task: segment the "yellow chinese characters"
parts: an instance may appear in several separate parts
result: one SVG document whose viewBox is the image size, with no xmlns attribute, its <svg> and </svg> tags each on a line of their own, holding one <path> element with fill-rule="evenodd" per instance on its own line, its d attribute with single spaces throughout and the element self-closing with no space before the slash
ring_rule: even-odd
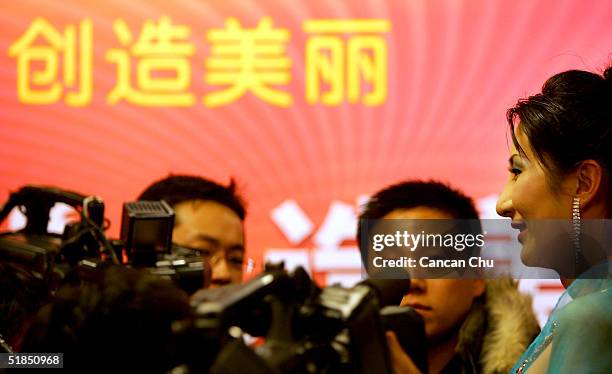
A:
<svg viewBox="0 0 612 374">
<path fill-rule="evenodd" d="M 121 44 L 125 48 L 110 49 L 106 54 L 107 60 L 117 65 L 117 80 L 116 85 L 106 98 L 109 103 L 114 104 L 123 99 L 130 103 L 143 106 L 191 106 L 195 101 L 194 95 L 189 92 L 191 84 L 191 64 L 189 58 L 194 55 L 195 48 L 193 44 L 188 42 L 191 32 L 187 26 L 181 25 L 172 25 L 169 17 L 163 15 L 157 24 L 149 20 L 143 25 L 140 36 L 135 43 L 131 32 L 125 21 L 120 19 L 114 22 L 113 29 Z M 132 85 L 131 68 L 132 56 L 136 61 L 136 80 L 135 89 Z"/>
<path fill-rule="evenodd" d="M 212 107 L 225 105 L 237 100 L 249 91 L 262 100 L 274 105 L 286 108 L 292 104 L 292 98 L 290 94 L 271 86 L 288 84 L 291 78 L 290 71 L 291 61 L 285 54 L 285 45 L 290 37 L 289 31 L 284 29 L 273 29 L 271 18 L 265 17 L 259 23 L 255 29 L 243 29 L 237 20 L 233 18 L 226 19 L 226 29 L 217 29 L 207 32 L 207 39 L 211 46 L 211 55 L 206 62 L 207 73 L 205 77 L 205 82 L 211 85 L 217 85 L 226 86 L 225 89 L 207 94 L 204 98 L 204 105 Z"/>
<path fill-rule="evenodd" d="M 76 25 L 67 25 L 63 32 L 59 31 L 46 20 L 42 18 L 36 18 L 25 33 L 9 47 L 8 55 L 17 59 L 17 91 L 19 101 L 25 104 L 52 104 L 58 102 L 65 91 L 65 103 L 70 106 L 80 107 L 89 104 L 92 98 L 92 66 L 93 55 L 92 51 L 93 29 L 92 21 L 88 19 L 81 21 L 78 26 L 78 36 Z M 60 61 L 63 68 L 63 75 L 60 79 Z M 44 39 L 44 44 L 40 43 Z M 79 80 L 77 85 L 77 75 Z"/>
<path fill-rule="evenodd" d="M 302 27 L 307 36 L 304 47 L 304 91 L 306 102 L 312 105 L 338 106 L 344 103 L 379 106 L 386 102 L 388 94 L 388 49 L 385 35 L 392 29 L 388 19 L 313 19 L 304 21 Z M 197 46 L 191 41 L 191 30 L 188 26 L 173 24 L 169 16 L 162 16 L 157 20 L 145 20 L 138 33 L 133 33 L 125 20 L 119 18 L 113 22 L 113 32 L 119 43 L 104 53 L 107 64 L 98 65 L 115 70 L 116 76 L 110 91 L 104 93 L 107 103 L 112 105 L 122 102 L 148 107 L 189 107 L 195 104 L 197 95 L 192 92 L 192 60 Z M 204 65 L 204 82 L 211 87 L 201 100 L 206 107 L 220 107 L 237 101 L 249 92 L 258 99 L 272 105 L 285 108 L 293 105 L 294 99 L 288 86 L 292 79 L 292 62 L 286 48 L 292 36 L 289 29 L 274 27 L 271 17 L 263 17 L 254 28 L 244 28 L 236 18 L 226 18 L 224 28 L 207 30 L 205 38 L 210 51 Z M 66 25 L 63 30 L 55 27 L 43 18 L 37 17 L 26 31 L 9 47 L 8 55 L 16 59 L 17 96 L 21 103 L 37 105 L 53 104 L 63 99 L 66 105 L 81 107 L 91 103 L 93 94 L 93 22 L 89 19 Z"/>
<path fill-rule="evenodd" d="M 306 45 L 306 81 L 305 85 L 307 102 L 314 104 L 318 102 L 328 106 L 340 105 L 347 97 L 350 103 L 360 102 L 368 106 L 375 106 L 383 104 L 387 97 L 387 65 L 388 57 L 387 46 L 384 34 L 390 32 L 390 21 L 381 19 L 360 19 L 356 20 L 310 20 L 305 22 L 303 26 L 305 32 L 311 34 Z M 362 82 L 369 86 L 369 91 L 365 86 Z"/>
</svg>

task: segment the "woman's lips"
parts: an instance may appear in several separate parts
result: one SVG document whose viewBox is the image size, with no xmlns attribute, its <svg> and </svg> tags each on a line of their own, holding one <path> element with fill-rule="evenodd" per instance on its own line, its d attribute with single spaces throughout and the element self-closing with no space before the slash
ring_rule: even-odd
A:
<svg viewBox="0 0 612 374">
<path fill-rule="evenodd" d="M 520 231 L 519 235 L 518 236 L 518 240 L 522 245 L 525 240 L 527 235 L 527 227 L 524 221 L 512 221 L 511 223 L 511 227 L 515 229 Z"/>
<path fill-rule="evenodd" d="M 524 244 L 524 242 L 526 239 L 526 238 L 528 231 L 527 229 L 523 229 L 525 230 L 521 230 L 517 237 L 519 242 L 522 244 Z"/>
</svg>

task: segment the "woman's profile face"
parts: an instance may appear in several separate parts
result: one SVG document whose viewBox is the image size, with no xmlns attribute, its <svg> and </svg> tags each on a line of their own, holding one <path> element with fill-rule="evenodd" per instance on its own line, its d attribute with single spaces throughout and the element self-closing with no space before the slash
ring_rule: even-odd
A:
<svg viewBox="0 0 612 374">
<path fill-rule="evenodd" d="M 509 177 L 499 198 L 496 208 L 499 215 L 512 219 L 512 227 L 519 230 L 518 239 L 522 246 L 521 259 L 527 266 L 541 266 L 551 268 L 551 252 L 546 251 L 545 244 L 551 244 L 552 235 L 556 238 L 560 238 L 551 227 L 555 223 L 550 219 L 557 219 L 568 220 L 571 216 L 572 195 L 569 191 L 569 178 L 561 181 L 559 188 L 553 189 L 546 171 L 536 157 L 526 136 L 517 125 L 515 129 L 516 138 L 524 153 L 520 153 L 513 144 L 510 150 L 509 167 Z M 550 248 L 553 252 L 556 248 Z"/>
</svg>

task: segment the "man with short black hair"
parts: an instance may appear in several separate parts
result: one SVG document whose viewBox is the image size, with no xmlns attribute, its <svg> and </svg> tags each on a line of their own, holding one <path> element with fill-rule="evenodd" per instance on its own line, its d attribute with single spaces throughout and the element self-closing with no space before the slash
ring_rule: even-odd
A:
<svg viewBox="0 0 612 374">
<path fill-rule="evenodd" d="M 227 187 L 197 176 L 181 175 L 171 175 L 152 184 L 139 196 L 138 200 L 156 201 L 164 200 L 175 210 L 175 223 L 173 231 L 173 243 L 183 247 L 199 251 L 210 264 L 212 269 L 211 280 L 211 287 L 241 282 L 243 269 L 244 245 L 244 231 L 243 224 L 246 213 L 243 200 L 236 192 L 235 184 L 233 179 Z"/>
<path fill-rule="evenodd" d="M 530 298 L 519 293 L 514 282 L 510 279 L 489 280 L 477 279 L 412 279 L 409 292 L 404 296 L 401 305 L 411 307 L 424 318 L 427 341 L 429 373 L 507 373 L 527 346 L 540 331 L 532 311 Z M 361 246 L 362 231 L 366 229 L 363 220 L 392 219 L 417 220 L 436 219 L 457 219 L 478 220 L 478 214 L 471 199 L 458 191 L 438 182 L 409 181 L 390 186 L 374 194 L 368 202 L 359 218 L 358 242 Z M 389 340 L 390 353 L 397 371 L 413 373 L 418 371 L 392 335 Z M 472 248 L 473 253 L 478 253 L 479 248 Z M 369 251 L 362 249 L 362 255 Z"/>
</svg>

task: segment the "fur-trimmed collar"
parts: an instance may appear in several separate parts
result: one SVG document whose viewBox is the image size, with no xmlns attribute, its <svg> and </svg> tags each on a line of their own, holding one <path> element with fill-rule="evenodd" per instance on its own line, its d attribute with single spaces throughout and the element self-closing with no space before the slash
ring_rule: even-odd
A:
<svg viewBox="0 0 612 374">
<path fill-rule="evenodd" d="M 483 302 L 475 302 L 471 310 L 460 329 L 459 340 L 456 351 L 466 365 L 481 373 L 486 374 L 508 373 L 530 343 L 539 332 L 539 327 L 532 309 L 531 297 L 518 291 L 516 282 L 508 278 L 488 280 Z"/>
</svg>

